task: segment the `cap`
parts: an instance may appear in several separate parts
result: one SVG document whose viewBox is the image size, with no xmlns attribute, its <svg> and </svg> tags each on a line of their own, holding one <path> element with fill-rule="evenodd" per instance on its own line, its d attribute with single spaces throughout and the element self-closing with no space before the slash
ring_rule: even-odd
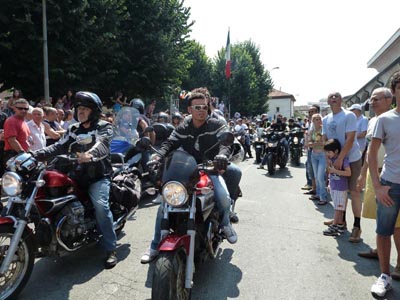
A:
<svg viewBox="0 0 400 300">
<path fill-rule="evenodd" d="M 348 109 L 351 111 L 356 109 L 362 111 L 362 108 L 360 104 L 354 104 Z"/>
</svg>

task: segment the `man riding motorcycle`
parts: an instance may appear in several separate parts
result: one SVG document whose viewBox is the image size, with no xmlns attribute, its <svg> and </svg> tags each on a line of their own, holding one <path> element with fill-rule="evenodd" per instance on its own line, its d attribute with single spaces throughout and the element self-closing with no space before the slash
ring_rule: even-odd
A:
<svg viewBox="0 0 400 300">
<path fill-rule="evenodd" d="M 83 189 L 87 191 L 95 210 L 96 220 L 97 225 L 102 234 L 102 245 L 106 251 L 105 268 L 109 269 L 114 267 L 118 261 L 116 254 L 116 235 L 113 228 L 113 217 L 109 207 L 110 178 L 112 171 L 110 153 L 110 144 L 113 134 L 113 129 L 111 124 L 105 121 L 99 119 L 102 108 L 102 103 L 99 97 L 95 93 L 81 91 L 76 93 L 74 107 L 75 109 L 74 118 L 80 122 L 70 126 L 67 133 L 62 140 L 50 146 L 32 153 L 34 157 L 40 160 L 46 160 L 57 155 L 70 152 L 77 154 L 78 166 L 75 171 L 77 182 Z M 90 134 L 94 136 L 93 141 L 87 145 L 83 145 L 75 144 L 70 146 L 80 134 Z"/>
<path fill-rule="evenodd" d="M 188 112 L 192 115 L 184 119 L 183 123 L 174 130 L 167 141 L 162 144 L 159 151 L 162 156 L 157 155 L 153 158 L 158 161 L 165 157 L 171 152 L 181 147 L 196 159 L 197 163 L 203 162 L 204 154 L 207 154 L 205 158 L 214 161 L 215 168 L 224 176 L 216 175 L 210 176 L 214 186 L 214 193 L 215 201 L 222 217 L 221 225 L 227 240 L 231 243 L 236 243 L 237 239 L 237 235 L 232 226 L 229 220 L 229 216 L 231 200 L 228 190 L 237 189 L 240 179 L 241 172 L 239 168 L 231 163 L 228 167 L 228 157 L 230 153 L 230 148 L 222 145 L 206 152 L 212 146 L 217 143 L 217 135 L 228 130 L 226 126 L 222 121 L 208 117 L 208 102 L 205 95 L 201 93 L 192 93 L 188 99 Z M 153 240 L 149 249 L 141 258 L 141 263 L 150 263 L 158 254 L 158 247 L 161 237 L 162 206 L 160 206 L 157 215 Z M 226 181 L 231 187 L 231 189 L 227 189 Z"/>
</svg>

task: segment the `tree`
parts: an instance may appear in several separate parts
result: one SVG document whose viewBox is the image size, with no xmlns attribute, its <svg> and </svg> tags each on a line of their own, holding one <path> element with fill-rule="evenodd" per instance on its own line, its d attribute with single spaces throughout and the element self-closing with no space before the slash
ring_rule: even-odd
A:
<svg viewBox="0 0 400 300">
<path fill-rule="evenodd" d="M 231 52 L 231 64 L 232 76 L 228 81 L 225 77 L 225 49 L 221 49 L 216 57 L 213 75 L 213 88 L 214 94 L 226 99 L 230 102 L 231 112 L 238 111 L 243 115 L 254 115 L 263 112 L 268 99 L 267 97 L 272 87 L 272 81 L 268 73 L 264 68 L 261 62 L 259 48 L 254 45 L 250 40 L 246 42 L 232 45 Z"/>
</svg>

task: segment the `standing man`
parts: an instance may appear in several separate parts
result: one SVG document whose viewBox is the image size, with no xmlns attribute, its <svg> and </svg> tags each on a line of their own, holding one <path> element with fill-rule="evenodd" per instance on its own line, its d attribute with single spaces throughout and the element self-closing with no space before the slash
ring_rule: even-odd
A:
<svg viewBox="0 0 400 300">
<path fill-rule="evenodd" d="M 362 163 L 360 148 L 356 139 L 357 125 L 357 120 L 355 115 L 349 111 L 342 108 L 342 98 L 341 94 L 337 92 L 333 92 L 328 95 L 328 104 L 330 105 L 332 112 L 323 118 L 323 134 L 326 140 L 333 139 L 338 139 L 341 145 L 342 149 L 334 164 L 335 169 L 342 170 L 344 157 L 348 157 L 350 163 L 351 175 L 349 178 L 349 184 L 348 184 L 352 201 L 352 207 L 354 218 L 354 222 L 352 232 L 349 241 L 355 243 L 360 242 L 361 230 L 360 222 L 362 205 L 361 200 L 361 195 L 357 188 L 357 180 L 360 174 Z"/>
<path fill-rule="evenodd" d="M 354 104 L 348 109 L 351 111 L 356 115 L 357 119 L 357 131 L 356 135 L 357 141 L 359 145 L 363 160 L 364 162 L 364 156 L 366 149 L 366 137 L 368 126 L 368 120 L 362 113 L 362 109 L 360 104 Z"/>
<path fill-rule="evenodd" d="M 30 131 L 25 121 L 25 119 L 29 109 L 29 104 L 27 100 L 21 98 L 15 101 L 14 105 L 14 109 L 15 113 L 5 121 L 4 126 L 4 142 L 5 140 L 3 163 L 5 164 L 8 159 L 16 155 L 21 152 L 25 152 L 29 150 L 30 145 L 29 141 Z"/>
<path fill-rule="evenodd" d="M 42 149 L 46 147 L 46 135 L 58 140 L 61 136 L 51 128 L 49 124 L 43 122 L 44 113 L 42 108 L 35 107 L 32 111 L 32 119 L 27 124 L 30 130 L 30 139 L 31 143 L 30 148 L 31 151 Z"/>
<path fill-rule="evenodd" d="M 386 292 L 392 288 L 392 279 L 390 275 L 390 264 L 391 236 L 394 233 L 396 220 L 399 213 L 400 203 L 400 138 L 399 134 L 400 118 L 400 72 L 396 72 L 393 76 L 391 82 L 391 90 L 396 99 L 397 107 L 380 115 L 377 120 L 373 133 L 371 143 L 368 150 L 368 159 L 369 169 L 377 200 L 377 217 L 376 221 L 377 245 L 381 275 L 371 287 L 371 293 L 375 296 L 381 297 L 385 296 Z M 378 159 L 378 153 L 382 143 L 385 149 L 385 155 L 382 170 L 379 178 Z"/>
</svg>

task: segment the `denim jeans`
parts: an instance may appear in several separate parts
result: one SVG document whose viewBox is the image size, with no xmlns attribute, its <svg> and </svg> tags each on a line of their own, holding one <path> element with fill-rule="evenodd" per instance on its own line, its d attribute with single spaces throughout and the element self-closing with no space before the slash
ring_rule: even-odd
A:
<svg viewBox="0 0 400 300">
<path fill-rule="evenodd" d="M 312 155 L 312 149 L 308 148 L 307 151 L 306 169 L 306 173 L 307 185 L 312 186 L 312 181 L 314 178 L 314 174 L 312 164 L 311 153 Z"/>
<path fill-rule="evenodd" d="M 321 151 L 323 152 L 317 152 L 319 153 L 313 152 L 311 154 L 311 161 L 316 183 L 316 193 L 320 198 L 320 200 L 327 201 L 328 197 L 326 187 L 326 157 L 325 152 Z"/>
<path fill-rule="evenodd" d="M 109 207 L 110 178 L 103 178 L 89 186 L 88 193 L 95 210 L 96 222 L 99 230 L 102 234 L 102 238 L 101 243 L 106 251 L 112 251 L 116 249 L 116 236 L 115 232 L 113 228 L 113 217 Z"/>
<path fill-rule="evenodd" d="M 229 215 L 231 203 L 231 199 L 230 194 L 237 198 L 237 190 L 241 177 L 241 170 L 235 164 L 230 164 L 225 172 L 223 176 L 217 175 L 211 175 L 210 178 L 212 181 L 214 188 L 214 197 L 217 208 L 222 218 L 220 226 L 225 226 L 229 224 Z M 155 226 L 155 230 L 153 239 L 151 243 L 151 249 L 156 250 L 158 247 L 161 240 L 161 221 L 163 217 L 163 205 L 160 205 L 158 209 L 156 219 Z"/>
<path fill-rule="evenodd" d="M 394 183 L 381 179 L 381 184 L 386 186 L 390 186 L 390 189 L 388 193 L 391 198 L 394 202 L 394 206 L 388 207 L 384 206 L 380 201 L 376 200 L 377 204 L 376 233 L 382 236 L 389 236 L 393 235 L 397 217 L 399 212 L 400 206 L 400 184 Z"/>
</svg>

